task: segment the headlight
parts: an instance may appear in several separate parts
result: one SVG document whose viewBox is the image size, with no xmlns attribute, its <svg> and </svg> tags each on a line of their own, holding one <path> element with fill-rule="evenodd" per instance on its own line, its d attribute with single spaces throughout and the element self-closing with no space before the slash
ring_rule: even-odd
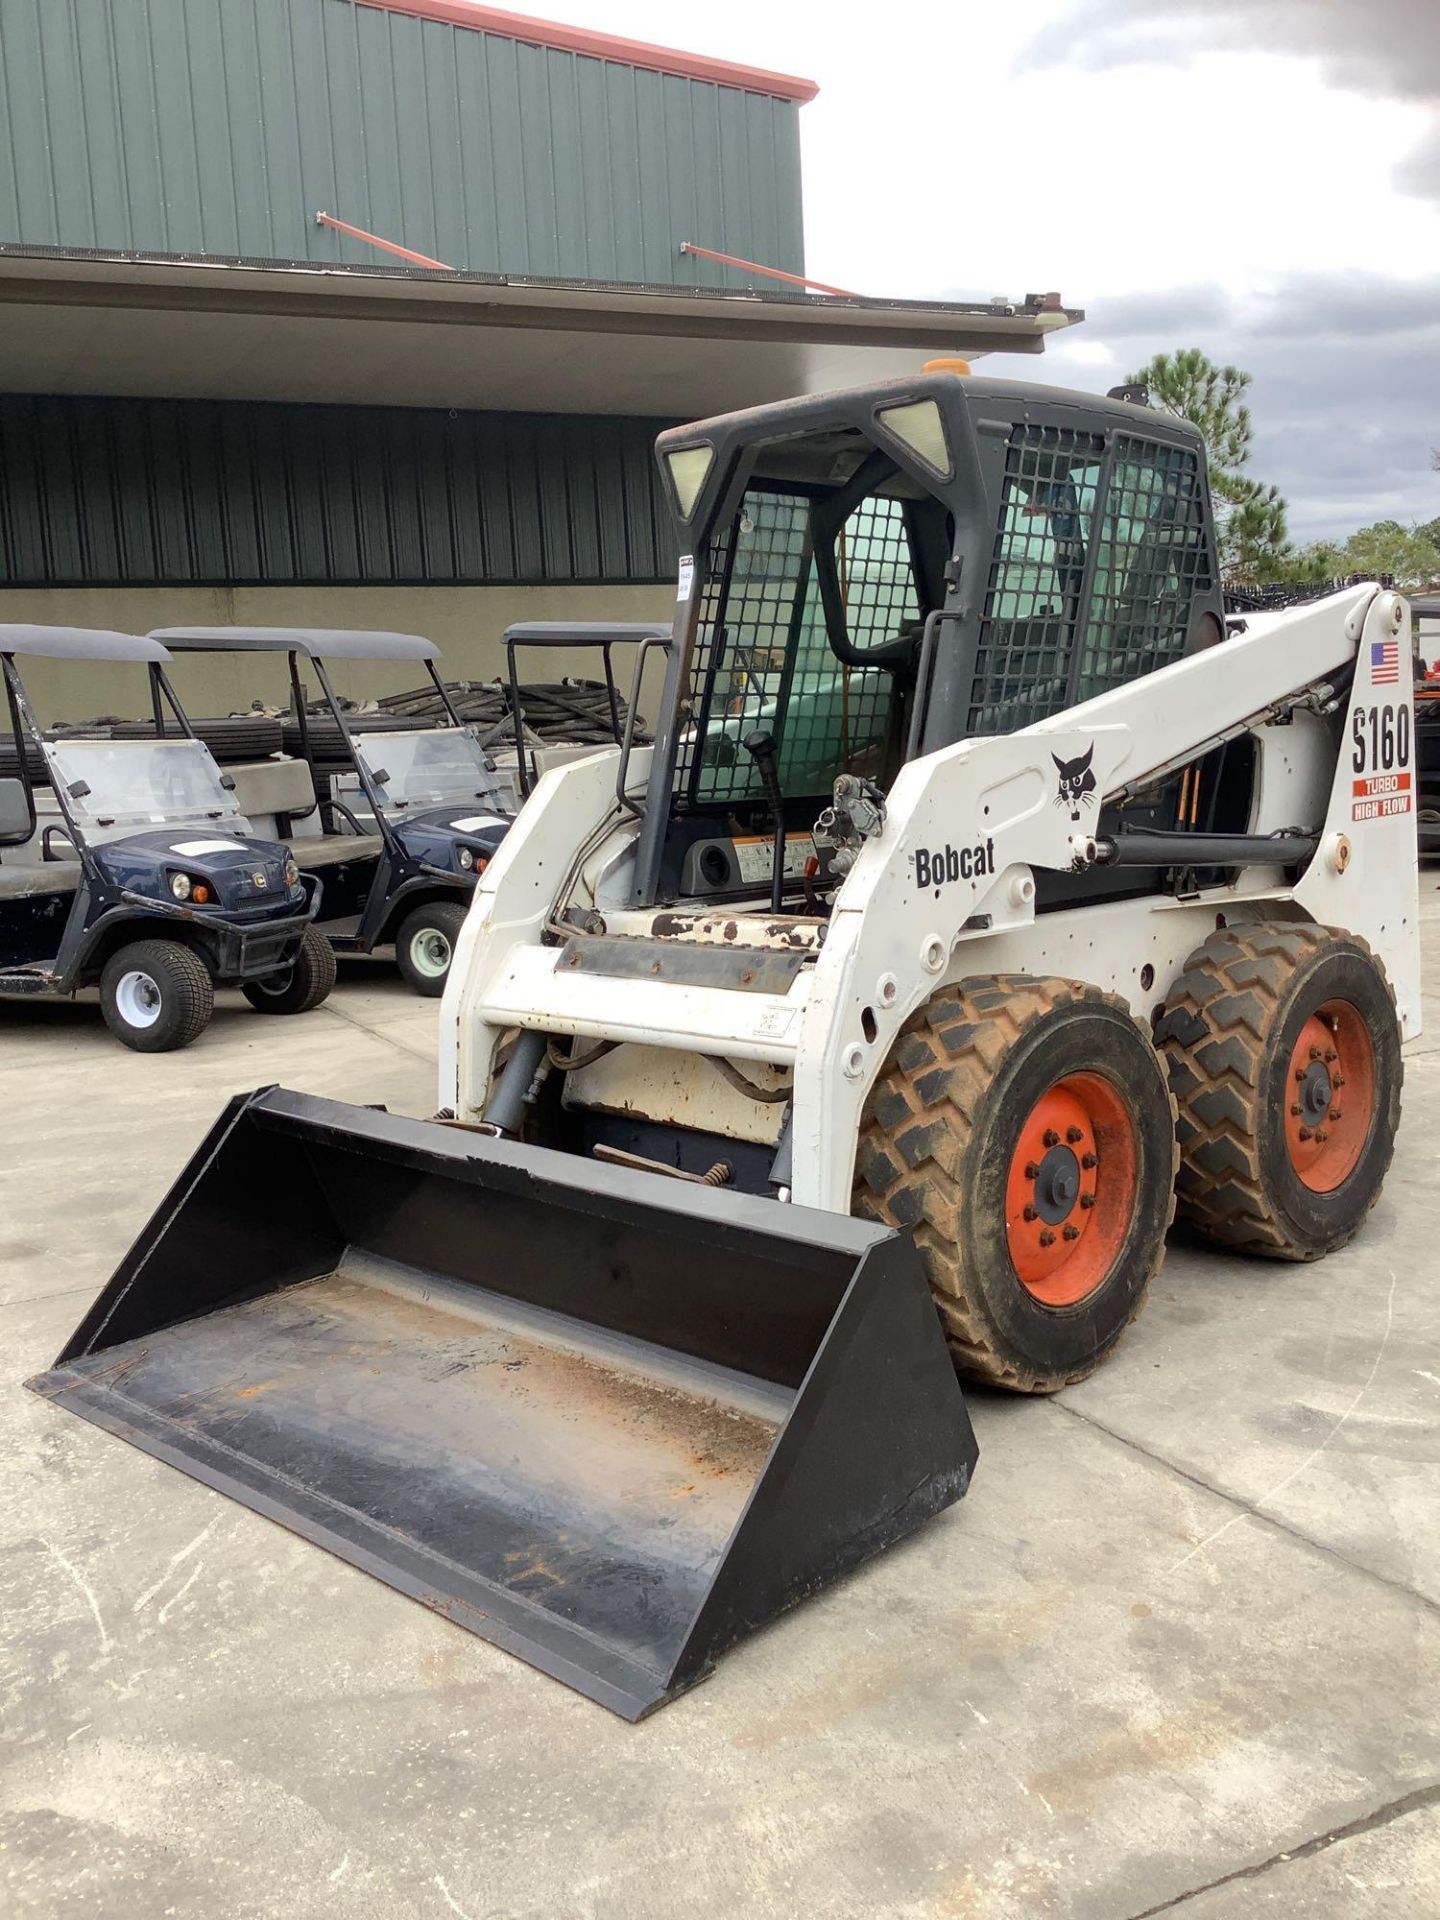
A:
<svg viewBox="0 0 1440 1920">
<path fill-rule="evenodd" d="M 299 882 L 299 869 L 293 858 L 288 858 L 285 864 L 284 876 L 286 887 L 293 889 Z"/>
<path fill-rule="evenodd" d="M 458 850 L 458 862 L 461 869 L 468 871 L 474 866 L 474 853 L 467 847 L 461 846 Z"/>
<path fill-rule="evenodd" d="M 192 889 L 191 881 L 188 876 L 182 873 L 175 873 L 170 880 L 170 889 L 173 895 L 177 900 L 184 901 L 189 899 Z"/>
</svg>

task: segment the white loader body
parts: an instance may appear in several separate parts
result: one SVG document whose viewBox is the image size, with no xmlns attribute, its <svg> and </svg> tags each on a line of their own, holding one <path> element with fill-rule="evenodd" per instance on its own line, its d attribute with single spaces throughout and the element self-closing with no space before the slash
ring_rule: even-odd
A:
<svg viewBox="0 0 1440 1920">
<path fill-rule="evenodd" d="M 744 1076 L 761 1091 L 791 1087 L 793 1201 L 848 1212 L 861 1107 L 906 1018 L 943 985 L 978 975 L 1018 972 L 1075 978 L 1119 994 L 1147 1024 L 1193 949 L 1219 925 L 1292 917 L 1362 935 L 1387 970 L 1404 1039 L 1420 1031 L 1413 720 L 1408 609 L 1401 597 L 1365 584 L 1283 613 L 1248 616 L 1243 633 L 1016 732 L 968 739 L 905 764 L 887 795 L 885 820 L 843 879 L 828 919 L 771 913 L 764 898 L 718 910 L 699 902 L 643 911 L 624 907 L 638 824 L 616 801 L 617 749 L 547 773 L 477 888 L 442 1003 L 439 1102 L 466 1123 L 482 1119 L 502 1039 L 517 1028 L 620 1044 L 568 1078 L 567 1100 L 763 1143 L 779 1136 L 780 1103 L 749 1098 L 739 1077 L 710 1063 L 745 1063 Z M 1247 730 L 1259 745 L 1250 834 L 1321 829 L 1318 850 L 1292 886 L 1283 867 L 1244 866 L 1230 885 L 1035 913 L 1035 870 L 1080 871 L 1093 861 L 1099 808 Z M 688 981 L 676 953 L 708 944 L 756 952 L 742 989 Z M 634 961 L 620 976 L 575 965 L 584 916 L 608 938 L 635 941 Z M 643 793 L 650 751 L 633 752 L 626 790 Z M 1331 685 L 1354 663 L 1354 681 L 1338 700 Z"/>
</svg>

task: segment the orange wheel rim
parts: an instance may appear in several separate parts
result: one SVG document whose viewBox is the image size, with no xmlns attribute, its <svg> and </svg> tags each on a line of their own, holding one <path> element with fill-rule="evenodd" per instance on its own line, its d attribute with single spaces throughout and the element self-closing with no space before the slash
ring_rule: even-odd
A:
<svg viewBox="0 0 1440 1920">
<path fill-rule="evenodd" d="M 1022 1126 L 1011 1157 L 1006 1186 L 1006 1231 L 1009 1255 L 1020 1283 L 1040 1304 L 1057 1309 L 1077 1304 L 1099 1288 L 1111 1271 L 1123 1247 L 1135 1210 L 1138 1182 L 1136 1126 L 1120 1091 L 1099 1073 L 1078 1073 L 1059 1080 L 1037 1101 Z"/>
<path fill-rule="evenodd" d="M 1374 1051 L 1367 1023 L 1353 1003 L 1338 999 L 1326 1002 L 1308 1017 L 1292 1050 L 1283 1095 L 1286 1104 L 1285 1139 L 1291 1165 L 1304 1186 L 1317 1193 L 1333 1192 L 1352 1174 L 1368 1138 L 1374 1111 L 1375 1089 Z"/>
</svg>

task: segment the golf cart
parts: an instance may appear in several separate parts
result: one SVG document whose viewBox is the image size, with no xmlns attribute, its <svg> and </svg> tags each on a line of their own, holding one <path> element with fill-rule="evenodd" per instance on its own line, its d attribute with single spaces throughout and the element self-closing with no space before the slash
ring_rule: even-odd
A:
<svg viewBox="0 0 1440 1920">
<path fill-rule="evenodd" d="M 474 886 L 509 826 L 514 809 L 473 731 L 463 722 L 435 668 L 440 649 L 420 636 L 385 632 L 236 626 L 160 629 L 151 636 L 178 655 L 282 655 L 287 663 L 296 756 L 229 768 L 243 802 L 270 819 L 278 836 L 287 839 L 304 874 L 323 875 L 325 903 L 319 925 L 337 954 L 366 955 L 393 941 L 398 969 L 416 993 L 439 997 Z M 439 725 L 414 726 L 381 711 L 348 710 L 332 683 L 327 662 L 364 663 L 423 662 L 445 716 Z M 300 662 L 314 674 L 321 711 L 312 713 Z"/>
<path fill-rule="evenodd" d="M 141 1053 L 173 1050 L 194 1040 L 212 1017 L 214 985 L 238 985 L 255 1009 L 272 1013 L 303 1012 L 323 1002 L 334 980 L 334 955 L 312 926 L 321 890 L 302 876 L 285 846 L 254 837 L 230 781 L 195 735 L 165 675 L 168 652 L 154 640 L 107 631 L 32 625 L 0 625 L 0 655 L 10 740 L 0 739 L 0 996 L 67 996 L 98 984 L 103 1017 L 118 1039 Z M 46 728 L 27 697 L 18 664 L 21 658 L 143 667 L 152 716 L 147 736 L 115 739 L 110 724 Z"/>
</svg>

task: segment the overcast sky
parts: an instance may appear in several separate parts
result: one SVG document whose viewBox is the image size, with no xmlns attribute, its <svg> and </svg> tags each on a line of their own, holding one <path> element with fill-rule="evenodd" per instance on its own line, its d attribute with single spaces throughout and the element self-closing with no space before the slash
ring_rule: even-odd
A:
<svg viewBox="0 0 1440 1920">
<path fill-rule="evenodd" d="M 1252 371 L 1257 440 L 1252 470 L 1286 494 L 1297 539 L 1342 534 L 1382 516 L 1408 522 L 1440 515 L 1440 475 L 1429 471 L 1429 448 L 1440 443 L 1440 0 L 888 0 L 884 1 L 726 0 L 725 7 L 685 10 L 658 0 L 549 0 L 546 16 L 806 76 L 820 83 L 820 97 L 801 111 L 809 272 L 870 295 L 970 298 L 1056 289 L 1088 319 L 1044 359 L 991 358 L 987 370 L 1104 390 L 1156 351 L 1191 345 Z"/>
</svg>

